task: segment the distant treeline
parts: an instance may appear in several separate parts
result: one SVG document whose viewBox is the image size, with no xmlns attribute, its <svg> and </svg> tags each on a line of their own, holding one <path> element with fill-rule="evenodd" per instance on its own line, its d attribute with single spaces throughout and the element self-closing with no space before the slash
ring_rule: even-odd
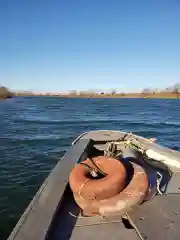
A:
<svg viewBox="0 0 180 240">
<path fill-rule="evenodd" d="M 3 86 L 0 87 L 0 98 L 8 98 L 14 96 L 14 95 L 19 96 L 48 96 L 69 97 L 77 97 L 94 98 L 98 97 L 102 98 L 107 97 L 107 98 L 111 97 L 124 98 L 180 98 L 180 84 L 178 83 L 172 86 L 164 89 L 153 88 L 155 89 L 150 88 L 146 88 L 138 92 L 127 93 L 118 91 L 115 89 L 109 91 L 103 92 L 105 91 L 93 91 L 95 90 L 81 91 L 73 90 L 66 94 L 60 93 L 46 93 L 44 92 L 38 93 L 27 91 L 16 92 L 12 92 L 7 88 Z"/>
<path fill-rule="evenodd" d="M 7 88 L 3 86 L 0 86 L 0 99 L 4 99 L 12 97 L 14 95 L 13 92 L 12 92 Z"/>
<path fill-rule="evenodd" d="M 152 89 L 153 88 L 144 88 L 142 91 L 138 92 L 135 93 L 135 92 L 130 93 L 120 92 L 115 89 L 112 89 L 114 90 L 103 92 L 105 91 L 90 91 L 92 90 L 86 91 L 79 91 L 73 90 L 69 92 L 69 96 L 81 96 L 79 97 L 87 96 L 91 97 L 96 96 L 105 96 L 110 97 L 108 96 L 127 97 L 145 97 L 147 96 L 152 97 L 156 95 L 157 96 L 168 96 L 179 97 L 180 93 L 180 84 L 175 84 L 174 86 L 168 87 L 164 89 L 160 89 L 156 88 Z"/>
</svg>

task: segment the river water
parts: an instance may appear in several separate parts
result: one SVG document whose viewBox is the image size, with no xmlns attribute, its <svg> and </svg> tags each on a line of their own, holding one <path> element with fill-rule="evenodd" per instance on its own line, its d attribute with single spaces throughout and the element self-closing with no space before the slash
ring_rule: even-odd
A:
<svg viewBox="0 0 180 240">
<path fill-rule="evenodd" d="M 85 131 L 101 129 L 108 129 L 128 131 L 147 137 L 157 137 L 159 143 L 174 149 L 180 150 L 180 100 L 130 99 L 64 99 L 52 97 L 17 97 L 0 102 L 0 240 L 6 239 L 12 229 L 45 178 L 74 139 L 80 134 Z"/>
</svg>

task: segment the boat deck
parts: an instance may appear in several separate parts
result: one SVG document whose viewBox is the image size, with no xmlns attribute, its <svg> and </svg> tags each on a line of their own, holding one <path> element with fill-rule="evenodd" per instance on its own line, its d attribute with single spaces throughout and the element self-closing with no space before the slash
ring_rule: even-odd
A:
<svg viewBox="0 0 180 240">
<path fill-rule="evenodd" d="M 64 206 L 59 212 L 53 228 L 50 233 L 47 239 L 52 240 L 57 240 L 61 239 L 65 240 L 70 239 L 75 240 L 82 239 L 88 240 L 95 239 L 102 240 L 100 239 L 106 240 L 113 239 L 111 240 L 118 239 L 123 239 L 140 240 L 134 229 L 130 228 L 131 229 L 126 229 L 120 217 L 106 218 L 100 218 L 99 216 L 91 217 L 85 217 L 81 216 L 79 208 L 74 201 L 72 193 L 68 190 L 68 192 L 64 200 Z"/>
<path fill-rule="evenodd" d="M 91 239 L 106 240 L 126 239 L 130 240 L 145 239 L 161 239 L 165 240 L 174 239 L 179 239 L 180 233 L 180 215 L 180 173 L 176 172 L 173 176 L 166 190 L 167 196 L 156 196 L 150 201 L 145 203 L 129 212 L 128 214 L 132 222 L 122 220 L 122 217 L 101 218 L 97 216 L 95 217 L 82 217 L 79 208 L 74 201 L 70 188 L 67 192 L 64 206 L 60 212 L 53 230 L 48 239 L 52 240 L 63 239 L 70 239 L 74 240 L 81 239 L 89 240 Z M 122 135 L 118 132 L 109 133 L 108 131 L 102 131 L 96 133 L 92 132 L 82 136 L 82 139 L 92 138 L 96 143 L 95 147 L 100 150 L 104 150 L 103 140 L 107 141 L 118 140 Z"/>
<path fill-rule="evenodd" d="M 133 240 L 145 239 L 158 239 L 169 240 L 171 239 L 178 240 L 180 235 L 180 207 L 180 194 L 169 194 L 166 196 L 155 196 L 152 200 L 141 205 L 130 211 L 128 214 L 133 223 L 127 221 L 121 217 L 101 218 L 97 216 L 93 217 L 85 217 L 81 216 L 79 207 L 75 204 L 71 191 L 67 190 L 66 198 L 64 200 L 64 204 L 62 204 L 62 208 L 59 212 L 55 222 L 53 228 L 49 234 L 47 240 L 60 240 L 58 239 L 69 240 L 67 239 L 76 240 L 80 239 L 87 240 L 95 239 L 102 240 L 108 240 L 110 239 L 115 240 L 119 239 L 126 240 L 126 239 Z"/>
<path fill-rule="evenodd" d="M 45 181 L 31 202 L 15 227 L 8 239 L 9 240 L 61 240 L 90 240 L 94 239 L 113 240 L 134 240 L 143 239 L 152 240 L 156 239 L 171 240 L 178 240 L 180 235 L 180 168 L 178 164 L 180 163 L 180 153 L 166 148 L 150 142 L 146 139 L 136 136 L 142 145 L 155 150 L 163 154 L 174 161 L 176 164 L 169 167 L 173 174 L 170 176 L 164 164 L 162 169 L 162 162 L 155 161 L 155 167 L 160 168 L 164 173 L 164 180 L 168 183 L 165 196 L 157 195 L 151 200 L 144 203 L 128 212 L 129 221 L 123 217 L 102 218 L 98 216 L 94 217 L 82 217 L 80 209 L 76 204 L 71 191 L 68 182 L 69 175 L 76 163 L 84 160 L 89 156 L 95 156 L 103 154 L 106 141 L 116 141 L 126 133 L 114 131 L 100 131 L 89 133 L 79 137 L 57 165 Z"/>
</svg>

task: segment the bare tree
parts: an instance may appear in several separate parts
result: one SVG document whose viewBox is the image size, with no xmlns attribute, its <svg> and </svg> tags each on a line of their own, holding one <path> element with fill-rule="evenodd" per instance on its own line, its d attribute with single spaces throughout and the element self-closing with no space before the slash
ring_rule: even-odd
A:
<svg viewBox="0 0 180 240">
<path fill-rule="evenodd" d="M 111 92 L 111 95 L 116 95 L 116 90 L 114 88 Z"/>
<path fill-rule="evenodd" d="M 174 87 L 172 92 L 177 95 L 175 96 L 178 98 L 179 98 L 180 88 L 179 89 L 179 84 L 176 84 Z"/>
<path fill-rule="evenodd" d="M 144 88 L 142 91 L 142 95 L 145 97 L 150 93 L 152 92 L 150 88 Z"/>
<path fill-rule="evenodd" d="M 152 92 L 150 88 L 144 88 L 142 92 L 143 93 L 151 93 Z"/>
<path fill-rule="evenodd" d="M 77 95 L 77 91 L 75 90 L 71 90 L 69 94 L 72 95 Z"/>
</svg>

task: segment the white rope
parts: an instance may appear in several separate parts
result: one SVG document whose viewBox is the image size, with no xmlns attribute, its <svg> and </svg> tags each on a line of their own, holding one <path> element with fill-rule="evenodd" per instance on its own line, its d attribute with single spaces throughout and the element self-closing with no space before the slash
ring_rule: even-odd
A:
<svg viewBox="0 0 180 240">
<path fill-rule="evenodd" d="M 160 178 L 158 180 L 158 176 L 157 179 L 157 192 L 161 195 L 163 195 L 163 193 L 160 189 L 161 181 L 162 183 L 163 175 L 159 172 L 157 172 L 157 176 L 158 174 Z"/>
<path fill-rule="evenodd" d="M 145 240 L 145 239 L 140 232 L 136 226 L 132 219 L 127 212 L 125 214 L 130 223 L 134 229 L 141 240 Z"/>
<path fill-rule="evenodd" d="M 82 197 L 81 192 L 84 186 L 89 180 L 90 179 L 87 179 L 80 185 L 78 193 L 79 196 L 82 200 L 86 200 Z"/>
</svg>

